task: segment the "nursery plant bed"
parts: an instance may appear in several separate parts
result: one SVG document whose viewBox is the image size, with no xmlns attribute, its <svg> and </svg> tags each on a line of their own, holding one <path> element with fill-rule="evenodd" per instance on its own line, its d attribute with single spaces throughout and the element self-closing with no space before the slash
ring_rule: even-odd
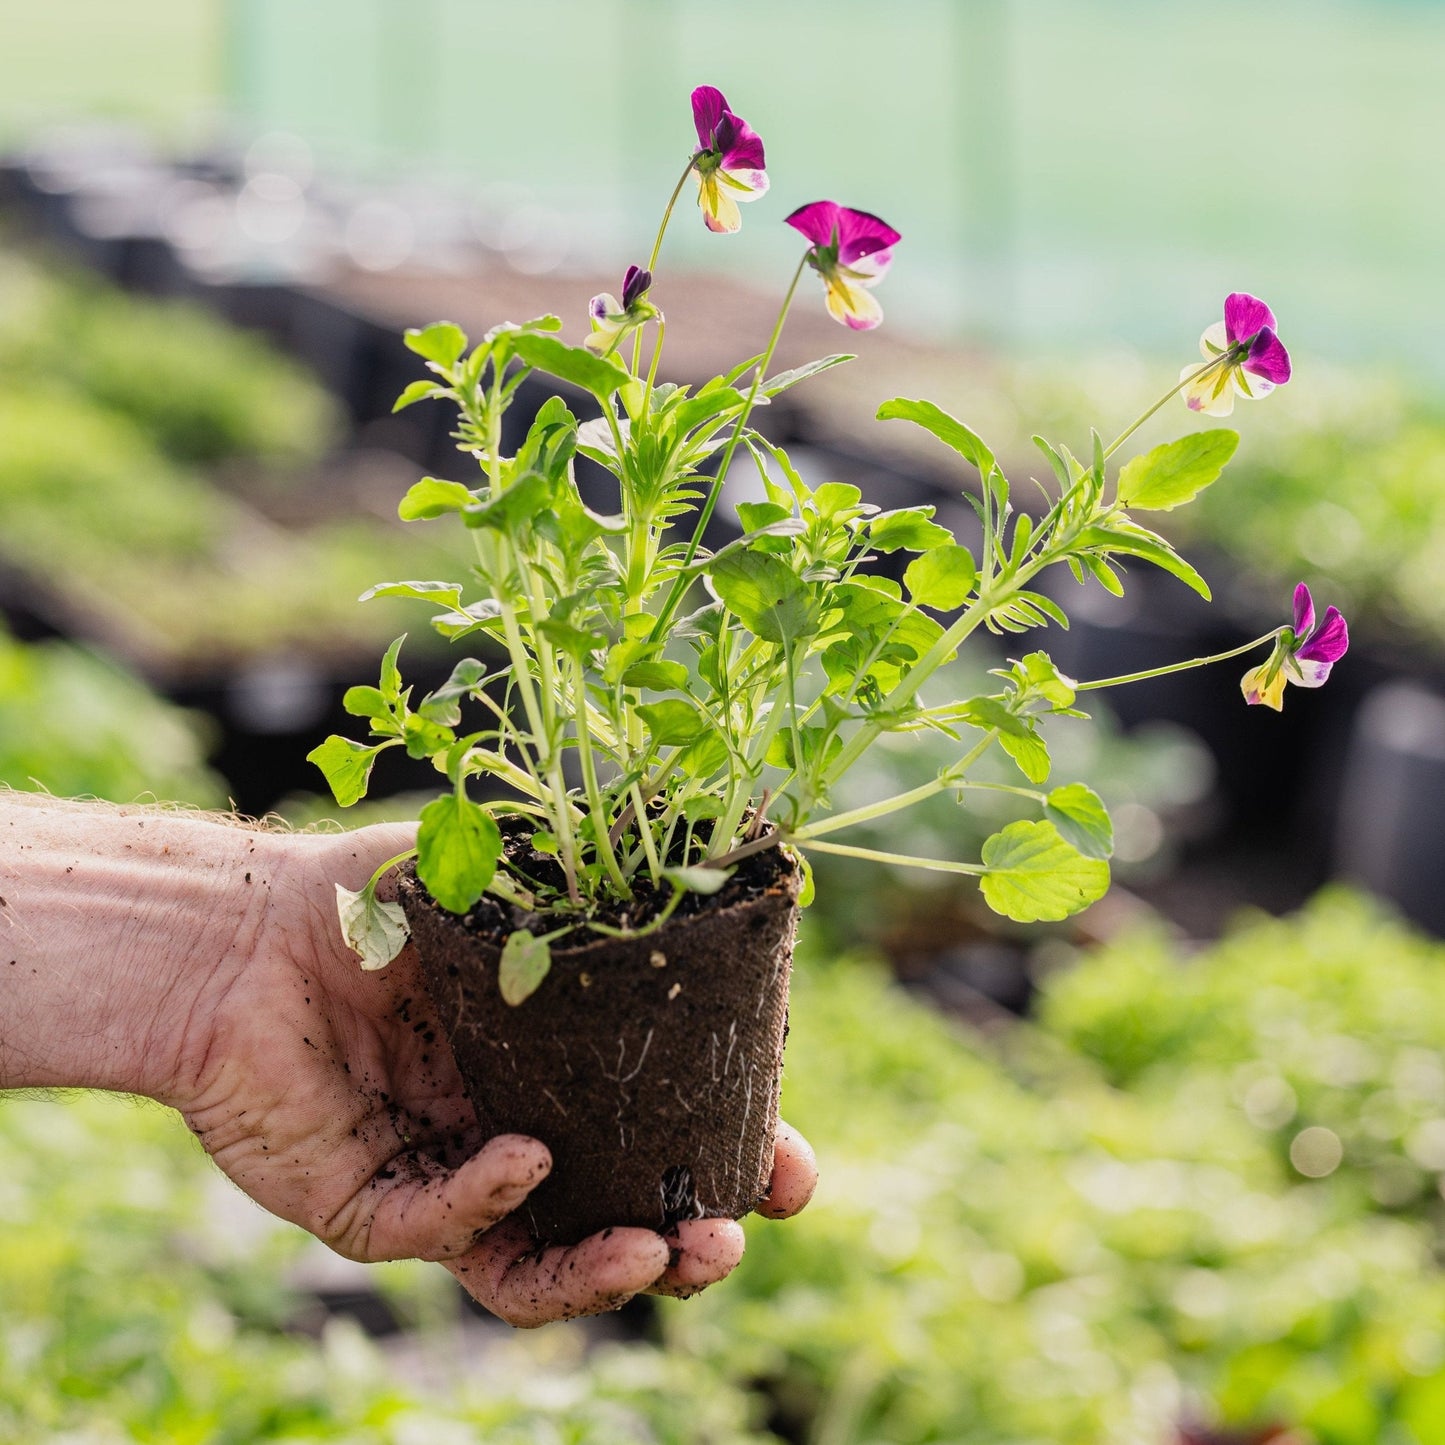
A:
<svg viewBox="0 0 1445 1445">
<path fill-rule="evenodd" d="M 488 895 L 460 917 L 436 904 L 410 868 L 402 878 L 401 897 L 428 983 L 484 1133 L 518 1132 L 539 1138 L 553 1151 L 553 1170 L 521 1208 L 539 1241 L 571 1243 L 608 1226 L 638 1226 L 665 1232 L 685 1218 L 744 1216 L 767 1191 L 777 1119 L 790 968 L 798 914 L 799 872 L 782 850 L 770 849 L 747 858 L 720 893 L 692 896 L 659 930 L 619 939 L 578 931 L 552 947 L 551 969 L 537 990 L 516 1006 L 503 1000 L 497 971 L 507 936 L 524 927 L 540 936 L 570 919 L 529 915 Z M 514 828 L 505 835 L 508 863 L 525 877 L 549 865 Z"/>
</svg>

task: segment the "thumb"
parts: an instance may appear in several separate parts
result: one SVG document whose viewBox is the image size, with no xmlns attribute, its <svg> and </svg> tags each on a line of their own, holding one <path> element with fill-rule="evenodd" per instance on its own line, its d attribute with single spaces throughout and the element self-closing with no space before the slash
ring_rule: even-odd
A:
<svg viewBox="0 0 1445 1445">
<path fill-rule="evenodd" d="M 335 881 L 354 891 L 362 888 L 379 867 L 390 859 L 410 852 L 415 848 L 417 828 L 415 821 L 372 825 L 331 838 L 333 877 Z M 386 875 L 379 881 L 378 895 L 387 899 L 395 896 L 395 875 Z"/>
</svg>

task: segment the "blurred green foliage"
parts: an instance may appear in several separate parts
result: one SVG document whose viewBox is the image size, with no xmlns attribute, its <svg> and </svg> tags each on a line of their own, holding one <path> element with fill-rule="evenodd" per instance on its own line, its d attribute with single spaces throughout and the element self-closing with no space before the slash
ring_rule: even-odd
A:
<svg viewBox="0 0 1445 1445">
<path fill-rule="evenodd" d="M 325 654 L 370 653 L 416 620 L 406 605 L 387 599 L 361 606 L 356 599 L 377 577 L 433 576 L 453 559 L 441 542 L 371 514 L 346 514 L 300 530 L 280 526 L 218 486 L 192 463 L 244 456 L 255 462 L 312 462 L 329 440 L 333 415 L 324 392 L 271 349 L 195 310 L 124 296 L 91 283 L 58 279 L 0 254 L 0 502 L 5 518 L 0 553 L 16 572 L 7 589 L 64 629 L 111 645 L 150 671 L 197 665 L 215 669 L 241 658 L 286 647 Z M 15 295 L 3 290 L 17 276 Z"/>
<path fill-rule="evenodd" d="M 1416 1219 L 1383 1217 L 1363 1190 L 1303 1179 L 1212 1071 L 1182 1064 L 1164 1087 L 1119 1089 L 1054 1031 L 1021 1026 L 998 1050 L 968 1041 L 864 971 L 848 965 L 800 975 L 784 1095 L 787 1114 L 819 1143 L 823 1183 L 810 1215 L 788 1227 L 757 1226 L 739 1276 L 696 1309 L 667 1316 L 674 1344 L 772 1381 L 810 1424 L 809 1441 L 1169 1441 L 1169 1421 L 1194 1414 L 1240 1424 L 1280 1419 L 1309 1429 L 1322 1445 L 1442 1440 L 1433 1412 L 1445 1389 L 1445 1282 L 1434 1266 L 1432 1230 Z M 1330 901 L 1295 924 L 1276 925 L 1282 938 L 1329 928 Z M 1312 1024 L 1323 1036 L 1349 1033 L 1350 1015 L 1319 1011 Z M 1076 998 L 1090 997 L 1095 963 L 1087 959 L 1067 978 Z M 1207 956 L 1170 965 L 1186 978 L 1213 970 Z"/>
<path fill-rule="evenodd" d="M 232 1228 L 195 1145 L 161 1112 L 96 1098 L 0 1102 L 0 1299 L 0 1437 L 26 1442 L 68 1429 L 99 1440 L 276 1439 L 714 1442 L 774 1442 L 767 1425 L 812 1445 L 956 1441 L 971 1445 L 1164 1445 L 1179 1418 L 1291 1423 L 1320 1445 L 1438 1445 L 1445 1440 L 1445 1282 L 1436 1261 L 1440 1129 L 1445 1126 L 1444 948 L 1416 937 L 1352 894 L 1328 893 L 1292 921 L 1248 920 L 1216 947 L 1185 957 L 1157 933 L 1127 937 L 1052 977 L 1040 1019 L 986 1040 L 960 1031 L 855 960 L 800 960 L 784 1093 L 786 1112 L 818 1145 L 823 1183 L 810 1210 L 790 1223 L 749 1222 L 749 1253 L 730 1282 L 685 1305 L 662 1305 L 665 1351 L 642 1345 L 583 1353 L 579 1326 L 497 1337 L 446 1387 L 419 1388 L 341 1321 L 316 1344 L 274 1330 L 294 1307 L 280 1281 L 298 1236 Z M 378 1270 L 393 1296 L 422 1300 L 444 1277 L 419 1265 Z M 1305 1129 L 1331 1130 L 1343 1144 L 1343 1162 L 1321 1178 L 1316 1154 L 1296 1148 Z M 1416 1191 L 1380 1193 L 1402 1164 L 1414 1171 Z M 457 1346 L 438 1335 L 428 1345 L 438 1362 Z"/>
<path fill-rule="evenodd" d="M 479 1372 L 472 1360 L 456 1388 L 444 1394 L 398 1382 L 375 1347 L 348 1320 L 329 1321 L 318 1341 L 281 1331 L 300 1303 L 282 1279 L 306 1237 L 254 1211 L 217 1176 L 173 1116 L 157 1108 L 98 1095 L 39 1100 L 7 1096 L 0 1099 L 0 1205 L 7 1223 L 0 1240 L 0 1439 L 19 1445 L 74 1438 L 100 1445 L 130 1441 L 243 1445 L 258 1441 L 344 1441 L 362 1445 L 433 1445 L 481 1439 L 506 1445 L 551 1441 L 609 1445 L 742 1445 L 762 1439 L 748 1428 L 749 1401 L 700 1364 L 647 1351 L 612 1350 L 574 1370 L 576 1351 L 517 1347 L 501 1333 Z M 446 1276 L 419 1266 L 383 1266 L 375 1272 L 394 1301 L 422 1301 Z"/>
<path fill-rule="evenodd" d="M 41 787 L 60 796 L 93 796 L 119 802 L 133 801 L 147 792 L 163 799 L 205 806 L 225 803 L 224 783 L 205 767 L 205 735 L 200 718 L 167 705 L 131 675 L 98 654 L 55 640 L 26 646 L 11 639 L 0 623 L 0 784 L 24 790 Z"/>
<path fill-rule="evenodd" d="M 339 437 L 342 422 L 336 403 L 305 369 L 267 343 L 220 320 L 197 304 L 132 296 L 90 273 L 45 268 L 14 253 L 0 253 L 0 379 L 42 380 L 129 418 L 165 453 L 181 463 L 211 464 L 235 458 L 271 465 L 302 465 L 315 463 Z"/>
</svg>

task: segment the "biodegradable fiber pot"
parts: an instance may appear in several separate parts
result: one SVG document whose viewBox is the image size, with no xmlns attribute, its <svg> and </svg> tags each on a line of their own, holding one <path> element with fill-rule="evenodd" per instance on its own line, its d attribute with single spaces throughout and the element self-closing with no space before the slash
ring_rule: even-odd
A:
<svg viewBox="0 0 1445 1445">
<path fill-rule="evenodd" d="M 463 917 L 436 905 L 412 870 L 403 877 L 400 894 L 427 981 L 482 1128 L 489 1135 L 513 1131 L 539 1138 L 553 1153 L 553 1171 L 522 1206 L 540 1243 L 572 1243 L 608 1226 L 641 1226 L 664 1232 L 687 1217 L 739 1217 L 752 1209 L 767 1190 L 776 1128 L 799 878 L 792 861 L 775 848 L 747 858 L 721 892 L 708 898 L 692 894 L 662 929 L 633 940 L 617 939 L 580 930 L 552 945 L 552 967 L 538 989 L 518 1006 L 507 1005 L 498 989 L 497 968 L 506 934 L 521 926 L 540 936 L 549 924 L 487 897 Z"/>
</svg>

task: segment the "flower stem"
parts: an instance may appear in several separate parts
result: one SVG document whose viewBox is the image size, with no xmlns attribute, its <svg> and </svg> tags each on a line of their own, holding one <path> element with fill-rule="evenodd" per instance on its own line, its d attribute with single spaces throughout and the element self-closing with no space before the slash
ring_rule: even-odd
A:
<svg viewBox="0 0 1445 1445">
<path fill-rule="evenodd" d="M 694 169 L 694 158 L 690 157 L 671 194 L 664 211 L 649 258 L 646 270 L 655 271 L 665 233 L 676 202 L 687 179 Z"/>
<path fill-rule="evenodd" d="M 757 366 L 751 387 L 713 479 L 676 577 L 650 634 L 649 641 L 657 641 L 669 625 L 683 592 L 689 584 L 688 570 L 692 563 L 707 525 L 714 511 L 733 456 L 741 439 L 775 351 L 808 257 L 805 251 L 789 285 L 766 348 Z"/>
<path fill-rule="evenodd" d="M 1202 667 L 1241 656 L 1277 638 L 1283 629 L 1276 629 L 1242 645 L 1220 653 L 1130 674 L 1084 682 L 1074 683 L 1074 690 L 1078 692 L 1122 685 Z"/>
<path fill-rule="evenodd" d="M 1212 370 L 1235 361 L 1234 348 L 1230 348 L 1211 360 L 1203 363 L 1193 371 L 1181 377 L 1180 381 L 1169 390 L 1111 443 L 1104 453 L 1105 460 L 1112 456 L 1122 445 L 1164 406 L 1184 389 Z"/>
<path fill-rule="evenodd" d="M 686 167 L 680 176 L 667 202 L 654 242 L 646 269 L 651 272 L 655 271 L 665 233 L 677 200 L 688 177 L 692 173 L 694 166 L 694 158 L 690 157 Z M 641 327 L 634 339 L 632 371 L 635 376 L 639 371 L 641 351 Z"/>
</svg>

